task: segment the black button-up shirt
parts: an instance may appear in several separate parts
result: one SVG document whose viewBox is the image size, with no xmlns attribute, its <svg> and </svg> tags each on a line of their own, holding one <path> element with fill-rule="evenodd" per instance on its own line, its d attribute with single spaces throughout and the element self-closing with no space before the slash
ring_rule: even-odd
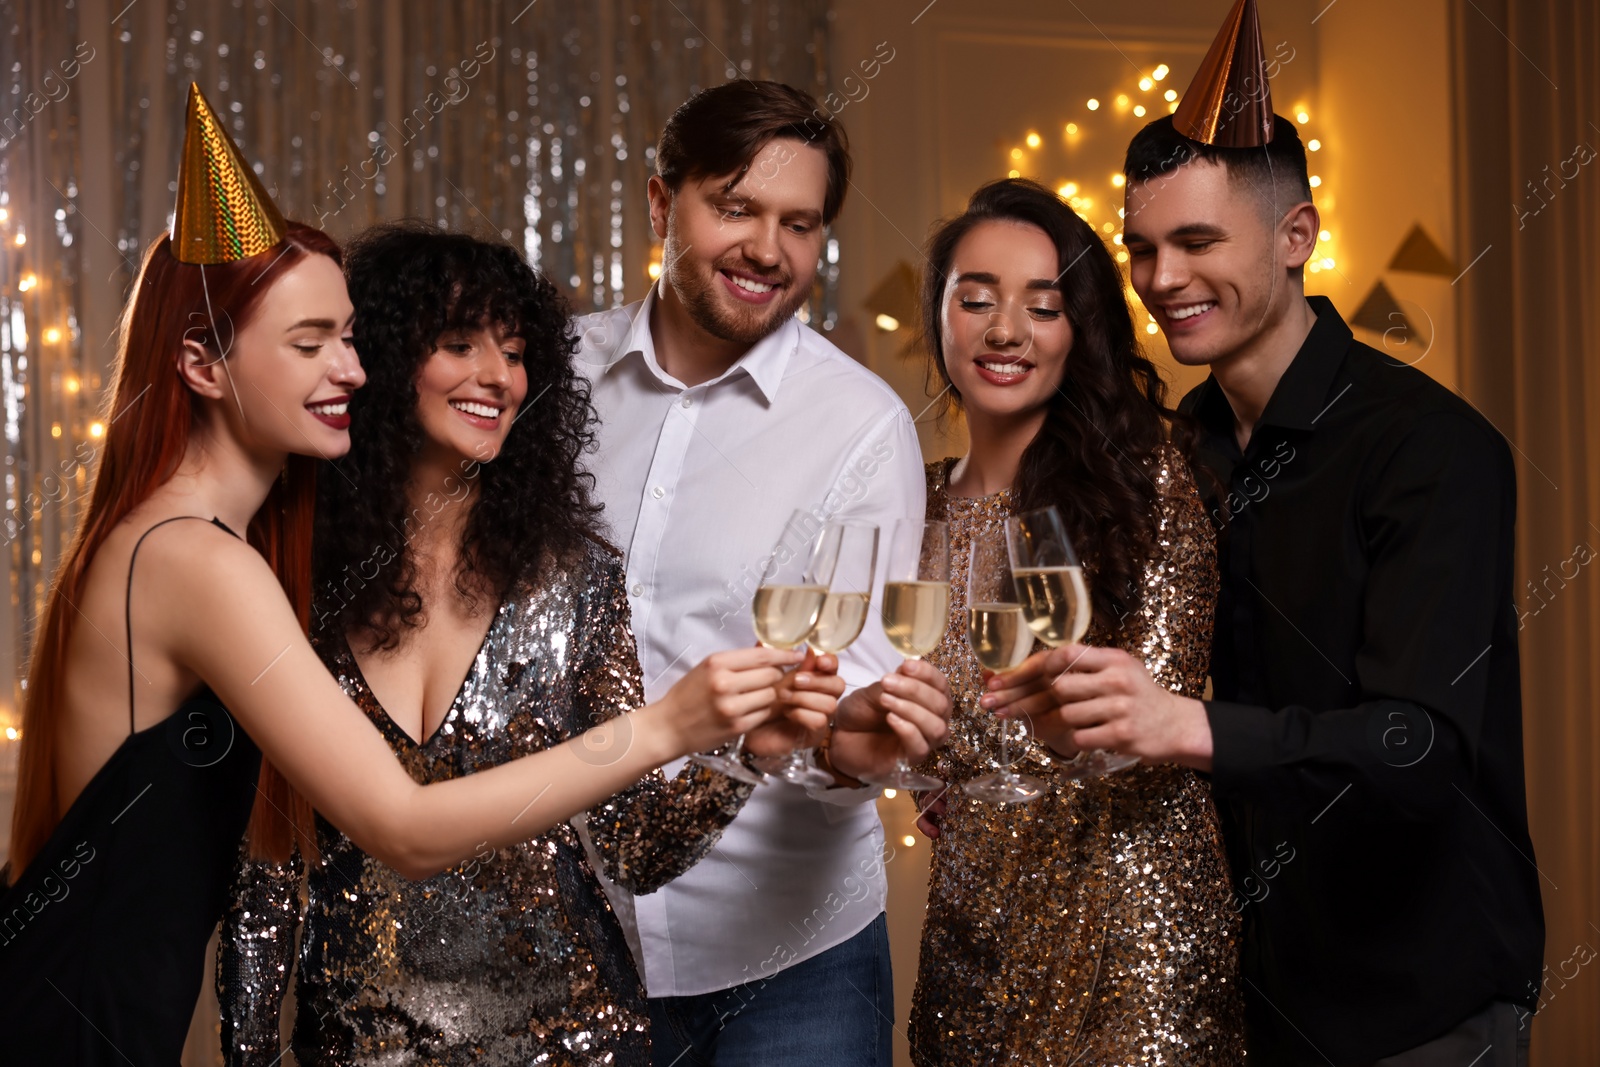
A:
<svg viewBox="0 0 1600 1067">
<path fill-rule="evenodd" d="M 1544 935 L 1539 880 L 1527 827 L 1513 565 L 1515 470 L 1504 438 L 1472 407 L 1424 374 L 1358 342 L 1329 300 L 1312 297 L 1317 322 L 1283 376 L 1241 454 L 1229 402 L 1213 377 L 1189 393 L 1180 406 L 1202 425 L 1201 461 L 1221 484 L 1199 481 L 1218 532 L 1222 577 L 1207 711 L 1214 739 L 1213 784 L 1244 918 L 1243 971 L 1252 1055 L 1271 1065 L 1363 1062 L 1423 1044 L 1497 998 L 1533 1007 L 1538 999 Z"/>
</svg>

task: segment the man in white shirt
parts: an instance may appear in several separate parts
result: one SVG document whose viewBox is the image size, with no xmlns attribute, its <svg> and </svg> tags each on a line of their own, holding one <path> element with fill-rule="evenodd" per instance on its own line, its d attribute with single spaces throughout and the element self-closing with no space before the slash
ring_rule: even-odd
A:
<svg viewBox="0 0 1600 1067">
<path fill-rule="evenodd" d="M 652 699 L 707 653 L 754 643 L 749 607 L 763 564 L 795 509 L 878 524 L 881 561 L 895 519 L 923 517 L 924 475 L 912 418 L 893 390 L 793 316 L 811 292 L 825 227 L 838 213 L 850 167 L 843 133 L 805 93 L 776 83 L 742 80 L 698 93 L 676 110 L 662 134 L 649 193 L 653 228 L 665 243 L 662 279 L 642 303 L 581 318 L 578 365 L 589 378 L 600 424 L 591 468 L 614 541 L 627 553 L 627 583 L 647 694 Z M 706 860 L 655 894 L 640 897 L 606 886 L 635 950 L 651 1005 L 655 1064 L 889 1066 L 893 1012 L 886 929 L 883 836 L 871 789 L 857 779 L 884 773 L 897 755 L 917 760 L 944 737 L 950 702 L 943 676 L 923 662 L 902 662 L 882 635 L 875 606 L 859 639 L 837 658 L 847 692 L 819 762 L 835 776 L 835 788 L 809 789 L 776 781 L 759 787 Z M 873 600 L 881 598 L 881 563 Z"/>
</svg>

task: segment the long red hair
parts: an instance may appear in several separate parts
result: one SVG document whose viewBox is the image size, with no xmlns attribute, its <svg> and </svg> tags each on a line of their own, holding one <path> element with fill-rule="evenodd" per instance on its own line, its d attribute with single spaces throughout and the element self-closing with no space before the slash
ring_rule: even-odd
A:
<svg viewBox="0 0 1600 1067">
<path fill-rule="evenodd" d="M 55 769 L 58 746 L 71 741 L 59 736 L 56 713 L 63 699 L 68 644 L 89 567 L 100 547 L 119 522 L 178 471 L 195 424 L 200 402 L 176 371 L 184 340 L 198 341 L 220 357 L 250 318 L 275 279 L 310 255 L 324 255 L 342 265 L 340 246 L 318 229 L 289 221 L 283 242 L 251 258 L 203 267 L 177 261 L 165 236 L 150 246 L 122 319 L 120 344 L 101 457 L 90 501 L 58 570 L 35 641 L 25 689 L 17 792 L 12 824 L 11 871 L 19 875 L 43 847 L 61 818 Z M 285 471 L 249 524 L 248 539 L 274 569 L 304 628 L 309 625 L 315 460 L 292 454 Z M 254 854 L 284 860 L 298 837 L 302 850 L 315 854 L 311 808 L 265 758 L 249 832 Z"/>
</svg>

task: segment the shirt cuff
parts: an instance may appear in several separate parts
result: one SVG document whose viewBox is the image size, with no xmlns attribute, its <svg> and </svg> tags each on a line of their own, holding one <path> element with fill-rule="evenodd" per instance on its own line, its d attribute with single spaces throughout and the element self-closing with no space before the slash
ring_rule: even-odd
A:
<svg viewBox="0 0 1600 1067">
<path fill-rule="evenodd" d="M 1204 704 L 1212 736 L 1213 747 L 1211 777 L 1214 793 L 1221 795 L 1245 791 L 1252 776 L 1261 769 L 1272 765 L 1276 760 L 1271 711 L 1262 707 L 1205 699 Z"/>
</svg>

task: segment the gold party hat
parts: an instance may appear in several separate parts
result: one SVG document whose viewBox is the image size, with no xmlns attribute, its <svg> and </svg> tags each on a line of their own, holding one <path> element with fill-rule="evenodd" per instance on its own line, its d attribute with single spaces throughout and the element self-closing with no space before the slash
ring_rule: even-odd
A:
<svg viewBox="0 0 1600 1067">
<path fill-rule="evenodd" d="M 1274 120 L 1256 0 L 1237 0 L 1172 117 L 1175 131 L 1195 141 L 1230 148 L 1260 147 L 1272 141 Z"/>
<path fill-rule="evenodd" d="M 194 264 L 215 264 L 241 260 L 266 250 L 283 240 L 286 227 L 283 218 L 196 84 L 191 83 L 172 237 L 172 252 L 179 261 Z"/>
</svg>

